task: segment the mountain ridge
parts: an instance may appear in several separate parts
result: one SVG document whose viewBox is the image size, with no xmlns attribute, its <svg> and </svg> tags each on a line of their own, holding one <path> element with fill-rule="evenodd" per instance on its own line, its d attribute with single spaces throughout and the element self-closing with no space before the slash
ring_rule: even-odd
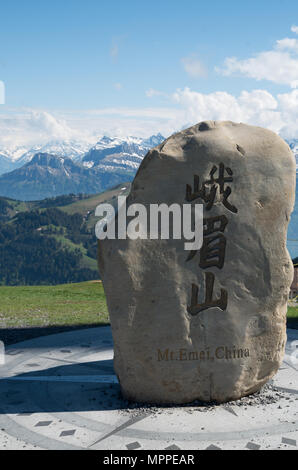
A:
<svg viewBox="0 0 298 470">
<path fill-rule="evenodd" d="M 48 197 L 52 197 L 72 193 L 77 194 L 81 193 L 90 194 L 101 192 L 123 181 L 133 179 L 134 173 L 131 171 L 124 171 L 120 168 L 116 168 L 111 171 L 104 171 L 100 168 L 86 168 L 70 159 L 44 153 L 38 153 L 31 160 L 21 167 L 10 172 L 0 176 L 0 196 L 27 201 L 39 200 Z"/>
<path fill-rule="evenodd" d="M 4 196 L 24 200 L 36 200 L 71 193 L 82 193 L 89 194 L 101 192 L 123 181 L 131 181 L 135 174 L 142 160 L 151 146 L 161 143 L 164 139 L 160 133 L 145 139 L 133 137 L 123 138 L 112 138 L 105 136 L 101 139 L 84 154 L 77 158 L 71 158 L 46 152 L 35 153 L 31 158 L 20 167 L 0 175 L 0 196 Z"/>
<path fill-rule="evenodd" d="M 10 169 L 16 169 L 22 166 L 28 162 L 38 153 L 48 153 L 54 155 L 71 158 L 71 159 L 80 163 L 86 154 L 93 149 L 108 147 L 110 148 L 124 142 L 129 143 L 134 143 L 139 146 L 149 149 L 153 146 L 158 145 L 164 138 L 160 133 L 146 138 L 134 137 L 130 136 L 124 137 L 109 137 L 105 135 L 96 141 L 95 139 L 87 141 L 81 140 L 56 140 L 50 141 L 44 144 L 40 144 L 24 146 L 18 146 L 14 148 L 10 148 L 0 145 L 0 175 L 5 172 L 5 165 L 1 165 L 1 156 L 4 162 L 10 162 Z"/>
</svg>

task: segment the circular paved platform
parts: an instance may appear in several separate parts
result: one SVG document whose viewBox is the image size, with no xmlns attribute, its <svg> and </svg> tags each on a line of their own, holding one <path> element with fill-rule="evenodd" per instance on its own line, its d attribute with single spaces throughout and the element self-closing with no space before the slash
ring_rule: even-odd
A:
<svg viewBox="0 0 298 470">
<path fill-rule="evenodd" d="M 210 407 L 193 406 L 160 408 L 131 406 L 121 398 L 119 386 L 113 371 L 112 359 L 113 355 L 111 332 L 109 326 L 75 331 L 42 337 L 16 344 L 7 348 L 5 365 L 0 365 L 0 448 L 5 449 L 197 449 L 298 449 L 298 365 L 293 352 L 298 345 L 298 330 L 288 330 L 288 341 L 284 363 L 268 388 L 259 395 L 228 404 Z"/>
</svg>

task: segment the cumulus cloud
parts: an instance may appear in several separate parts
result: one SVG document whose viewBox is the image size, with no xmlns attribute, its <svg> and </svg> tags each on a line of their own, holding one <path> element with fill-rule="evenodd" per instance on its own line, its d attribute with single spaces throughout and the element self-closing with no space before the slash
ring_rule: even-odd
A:
<svg viewBox="0 0 298 470">
<path fill-rule="evenodd" d="M 297 52 L 298 50 L 298 40 L 295 38 L 283 38 L 285 39 L 277 40 L 276 43 L 276 49 L 279 50 L 287 50 Z"/>
<path fill-rule="evenodd" d="M 298 34 L 298 26 L 296 25 L 292 25 L 291 30 L 293 33 Z"/>
<path fill-rule="evenodd" d="M 289 138 L 298 137 L 298 88 L 288 93 L 278 94 L 277 97 L 279 104 L 279 108 L 281 115 L 283 123 L 279 131 L 285 138 Z"/>
<path fill-rule="evenodd" d="M 194 78 L 198 78 L 203 77 L 207 75 L 207 70 L 200 60 L 199 60 L 194 56 L 189 56 L 191 57 L 186 57 L 181 59 L 184 69 L 189 76 Z"/>
<path fill-rule="evenodd" d="M 4 107 L 5 111 L 0 112 L 0 147 L 4 147 L 15 148 L 21 146 L 27 146 L 46 143 L 55 140 L 61 141 L 64 140 L 76 139 L 76 138 L 84 140 L 84 132 L 73 129 L 63 118 L 56 117 L 52 114 L 46 111 L 36 110 L 19 109 L 15 110 Z"/>
<path fill-rule="evenodd" d="M 244 90 L 236 95 L 223 91 L 218 91 L 206 94 L 188 88 L 178 89 L 170 95 L 165 95 L 169 105 L 168 107 L 125 108 L 109 108 L 93 109 L 82 111 L 60 111 L 52 112 L 36 110 L 9 110 L 6 106 L 0 107 L 0 150 L 5 146 L 10 147 L 27 146 L 46 143 L 55 140 L 75 140 L 95 143 L 103 134 L 123 136 L 132 135 L 146 137 L 159 131 L 165 136 L 203 120 L 229 120 L 256 125 L 271 129 L 286 138 L 298 138 L 298 89 L 294 89 L 286 93 L 282 93 L 275 96 L 264 89 L 257 89 L 250 91 Z"/>
<path fill-rule="evenodd" d="M 107 108 L 88 110 L 81 112 L 76 116 L 72 114 L 64 114 L 63 119 L 73 132 L 80 134 L 87 131 L 97 136 L 99 131 L 113 135 L 136 135 L 144 137 L 160 131 L 165 136 L 203 120 L 229 120 L 261 126 L 270 129 L 286 138 L 298 138 L 298 88 L 285 93 L 274 95 L 263 89 L 257 89 L 250 91 L 244 90 L 236 95 L 223 91 L 219 91 L 205 94 L 187 87 L 183 89 L 177 89 L 174 93 L 167 95 L 160 92 L 168 103 L 169 107 L 124 108 Z M 158 90 L 154 90 L 154 95 L 158 95 Z"/>
<path fill-rule="evenodd" d="M 243 122 L 268 128 L 288 138 L 298 136 L 298 90 L 294 90 L 290 93 L 284 94 L 279 94 L 276 98 L 266 90 L 243 91 L 237 96 L 224 92 L 217 92 L 205 94 L 186 88 L 185 89 L 176 91 L 173 95 L 173 100 L 182 108 L 183 112 L 179 117 L 181 124 L 184 123 L 191 125 L 202 120 L 231 120 L 237 122 Z"/>
<path fill-rule="evenodd" d="M 58 119 L 49 113 L 45 111 L 37 111 L 33 110 L 27 122 L 28 126 L 32 129 L 36 129 L 41 135 L 45 134 L 46 136 L 53 137 L 63 140 L 71 138 L 73 132 L 64 120 Z"/>
<path fill-rule="evenodd" d="M 293 88 L 298 87 L 298 40 L 295 38 L 285 38 L 277 40 L 272 50 L 259 52 L 252 57 L 242 60 L 235 57 L 227 57 L 222 68 L 216 68 L 216 71 L 227 76 L 238 74 L 259 80 L 267 80 L 279 84 L 289 85 Z M 296 33 L 298 30 L 298 26 L 292 26 L 292 31 Z"/>
<path fill-rule="evenodd" d="M 155 133 L 160 132 L 165 135 L 170 134 L 175 128 L 175 121 L 181 110 L 161 107 L 151 108 L 106 108 L 74 111 L 52 111 L 52 112 L 28 109 L 15 109 L 4 106 L 0 108 L 0 154 L 5 149 L 20 149 L 21 155 L 23 152 L 22 148 L 26 148 L 55 141 L 78 141 L 93 144 L 104 134 L 115 136 L 124 136 L 133 135 L 143 137 L 147 137 Z M 15 157 L 19 155 L 16 150 Z"/>
</svg>

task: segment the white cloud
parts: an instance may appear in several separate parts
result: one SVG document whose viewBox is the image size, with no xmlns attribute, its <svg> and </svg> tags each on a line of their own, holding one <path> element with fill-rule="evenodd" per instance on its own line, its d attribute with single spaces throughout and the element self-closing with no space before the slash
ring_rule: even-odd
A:
<svg viewBox="0 0 298 470">
<path fill-rule="evenodd" d="M 72 131 L 64 120 L 58 119 L 49 113 L 45 111 L 37 111 L 33 110 L 31 113 L 31 116 L 28 121 L 29 127 L 37 130 L 41 135 L 45 134 L 50 137 L 53 136 L 58 139 L 66 139 L 71 138 L 73 132 Z"/>
<path fill-rule="evenodd" d="M 260 52 L 249 58 L 240 60 L 235 57 L 226 57 L 223 68 L 216 68 L 216 71 L 224 75 L 229 76 L 234 74 L 238 74 L 259 80 L 267 80 L 279 84 L 288 85 L 295 89 L 298 85 L 298 40 L 294 38 L 286 38 L 277 40 L 272 50 Z M 292 31 L 296 32 L 296 27 L 298 33 L 298 27 L 292 25 Z"/>
<path fill-rule="evenodd" d="M 45 111 L 25 109 L 10 109 L 5 106 L 0 108 L 0 148 L 5 146 L 12 148 L 46 143 L 55 140 L 75 140 L 93 143 L 99 139 L 103 134 L 122 136 L 132 135 L 146 137 L 154 133 L 160 132 L 165 136 L 203 120 L 229 120 L 261 126 L 272 130 L 287 138 L 298 137 L 298 89 L 275 96 L 263 89 L 258 89 L 251 91 L 243 90 L 240 94 L 235 95 L 222 91 L 205 94 L 188 88 L 178 89 L 171 95 L 167 96 L 169 107 L 127 108 L 107 108 L 72 111 Z"/>
<path fill-rule="evenodd" d="M 242 122 L 268 128 L 287 137 L 291 136 L 293 137 L 298 135 L 298 108 L 295 109 L 295 103 L 298 102 L 298 89 L 289 94 L 282 94 L 275 97 L 265 90 L 242 91 L 239 96 L 235 96 L 226 92 L 216 92 L 208 94 L 201 93 L 185 88 L 186 89 L 176 91 L 173 95 L 173 100 L 182 108 L 183 112 L 179 117 L 181 126 L 184 124 L 192 125 L 202 120 L 231 120 L 237 122 Z M 292 106 L 293 113 L 289 113 L 289 106 Z"/>
<path fill-rule="evenodd" d="M 186 57 L 181 59 L 184 69 L 189 76 L 194 78 L 198 78 L 203 77 L 207 75 L 207 70 L 200 60 L 193 56 L 189 56 L 191 57 Z"/>
<path fill-rule="evenodd" d="M 297 52 L 298 50 L 298 40 L 295 38 L 283 38 L 285 39 L 277 40 L 276 43 L 276 49 L 279 50 L 287 50 L 292 51 L 290 50 Z"/>
<path fill-rule="evenodd" d="M 296 25 L 292 25 L 291 30 L 293 33 L 298 34 L 298 26 Z"/>
<path fill-rule="evenodd" d="M 283 124 L 280 130 L 280 134 L 287 138 L 298 137 L 298 90 L 296 89 L 290 92 L 277 95 L 277 97 L 279 104 L 279 108 L 281 113 Z"/>
<path fill-rule="evenodd" d="M 87 138 L 87 134 L 82 131 L 75 130 L 61 117 L 56 117 L 52 114 L 46 111 L 26 109 L 11 110 L 4 107 L 4 113 L 0 107 L 0 147 L 4 147 L 15 148 L 21 146 L 27 146 L 46 143 L 50 141 L 57 140 L 81 139 L 83 140 Z"/>
<path fill-rule="evenodd" d="M 55 141 L 71 140 L 94 143 L 103 135 L 122 136 L 132 135 L 146 137 L 158 132 L 167 135 L 176 129 L 175 120 L 180 113 L 180 109 L 166 108 L 108 108 L 72 111 L 44 111 L 28 109 L 15 109 L 4 106 L 0 108 L 0 153 L 4 148 L 15 149 L 22 147 L 28 147 Z"/>
<path fill-rule="evenodd" d="M 287 138 L 298 138 L 298 89 L 292 90 L 288 93 L 279 94 L 275 96 L 264 89 L 257 89 L 250 91 L 243 90 L 240 94 L 236 95 L 221 91 L 206 94 L 186 88 L 178 89 L 170 95 L 164 95 L 169 102 L 169 107 L 125 108 L 111 108 L 87 110 L 83 112 L 78 112 L 77 117 L 72 113 L 61 115 L 69 127 L 81 134 L 87 130 L 94 136 L 98 136 L 98 132 L 119 135 L 136 135 L 144 137 L 160 131 L 165 136 L 203 120 L 230 120 L 264 127 L 272 130 Z"/>
</svg>

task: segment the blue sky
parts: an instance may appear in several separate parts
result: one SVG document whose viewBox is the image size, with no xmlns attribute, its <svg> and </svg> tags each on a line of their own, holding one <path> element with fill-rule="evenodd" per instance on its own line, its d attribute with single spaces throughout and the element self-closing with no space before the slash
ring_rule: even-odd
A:
<svg viewBox="0 0 298 470">
<path fill-rule="evenodd" d="M 214 66 L 220 66 L 228 55 L 245 58 L 260 51 L 271 49 L 276 40 L 289 35 L 291 25 L 298 21 L 298 4 L 295 0 L 287 1 L 212 1 L 188 0 L 184 2 L 172 0 L 146 1 L 56 0 L 3 0 L 1 4 L 0 53 L 0 76 L 6 85 L 6 100 L 9 105 L 55 108 L 93 108 L 111 106 L 149 106 L 145 91 L 151 88 L 169 93 L 186 86 L 205 93 L 220 90 L 237 93 L 244 89 L 253 89 L 256 85 L 253 79 L 224 77 L 214 71 Z M 181 60 L 186 57 L 194 57 L 201 61 L 207 71 L 206 76 L 193 77 L 186 73 Z M 282 91 L 284 87 L 268 82 L 265 87 L 270 91 Z"/>
<path fill-rule="evenodd" d="M 0 142 L 9 144 L 16 129 L 24 129 L 23 136 L 39 139 L 81 136 L 90 138 L 103 132 L 146 134 L 160 130 L 166 134 L 202 119 L 229 119 L 264 125 L 288 137 L 298 134 L 298 116 L 296 112 L 298 101 L 298 34 L 298 2 L 294 0 L 252 0 L 248 2 L 215 0 L 209 2 L 197 0 L 124 1 L 78 0 L 2 0 L 0 20 L 0 80 L 4 81 L 6 92 L 6 104 L 0 106 Z"/>
</svg>

